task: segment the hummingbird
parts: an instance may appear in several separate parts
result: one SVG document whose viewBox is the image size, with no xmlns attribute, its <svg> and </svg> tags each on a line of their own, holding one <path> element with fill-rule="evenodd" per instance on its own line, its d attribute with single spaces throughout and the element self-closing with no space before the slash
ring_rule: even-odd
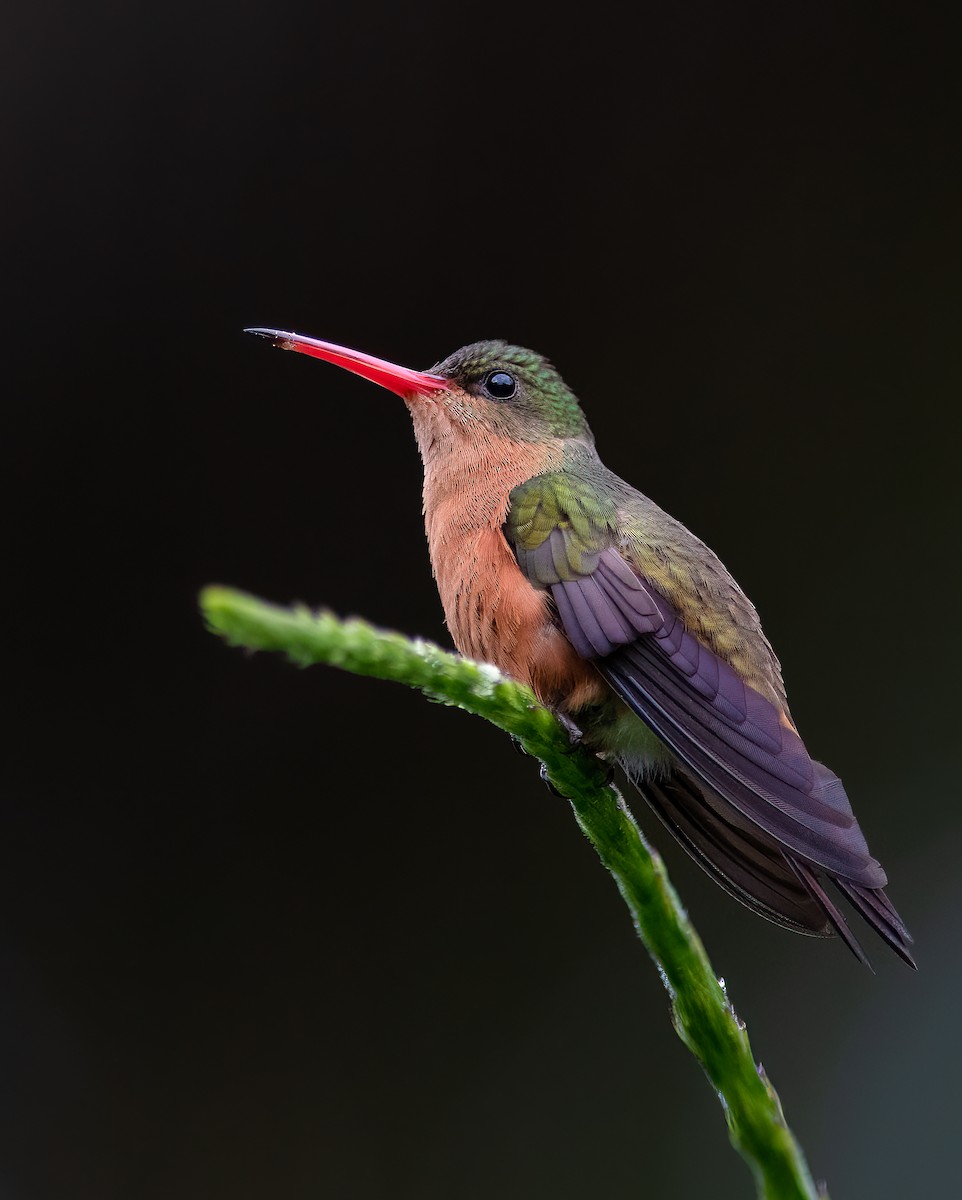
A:
<svg viewBox="0 0 962 1200">
<path fill-rule="evenodd" d="M 405 400 L 424 467 L 423 510 L 430 558 L 448 628 L 458 651 L 529 685 L 541 703 L 558 715 L 586 748 L 619 767 L 691 857 L 727 892 L 765 918 L 796 932 L 823 937 L 838 935 L 861 962 L 869 962 L 837 901 L 842 898 L 913 968 L 910 933 L 885 893 L 887 875 L 869 850 L 840 778 L 809 755 L 790 714 L 779 661 L 762 629 L 756 609 L 713 551 L 678 521 L 603 464 L 580 403 L 550 361 L 539 353 L 495 339 L 466 345 L 424 372 L 413 370 L 346 347 L 278 329 L 250 328 L 276 346 L 325 360 L 383 386 Z"/>
</svg>

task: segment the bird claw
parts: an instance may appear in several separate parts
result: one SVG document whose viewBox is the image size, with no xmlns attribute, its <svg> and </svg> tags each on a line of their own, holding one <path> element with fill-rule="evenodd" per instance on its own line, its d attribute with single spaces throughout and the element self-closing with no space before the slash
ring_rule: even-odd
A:
<svg viewBox="0 0 962 1200">
<path fill-rule="evenodd" d="M 561 798 L 565 798 L 563 793 L 556 787 L 549 777 L 548 770 L 545 764 L 541 762 L 539 770 L 539 774 L 542 781 L 553 794 Z"/>
<path fill-rule="evenodd" d="M 570 754 L 579 749 L 587 749 L 606 769 L 604 781 L 605 786 L 612 784 L 615 776 L 615 766 L 607 760 L 604 754 L 590 751 L 584 744 L 584 733 L 567 714 L 555 711 L 555 716 L 567 733 L 569 738 L 569 747 L 566 752 Z"/>
<path fill-rule="evenodd" d="M 572 753 L 583 746 L 583 734 L 579 727 L 566 715 L 558 713 L 557 718 L 569 736 L 570 745 L 567 753 Z M 553 794 L 562 798 L 566 798 L 550 779 L 546 765 L 542 761 L 539 765 L 539 775 L 541 780 Z M 615 770 L 614 765 L 608 762 L 600 756 L 595 756 L 600 764 L 606 768 L 604 786 L 611 784 L 614 778 Z M 525 748 L 521 739 L 509 734 L 512 745 L 516 752 L 523 756 L 528 757 L 529 753 Z"/>
<path fill-rule="evenodd" d="M 555 712 L 555 716 L 564 729 L 568 736 L 570 745 L 569 753 L 581 746 L 583 739 L 583 732 L 570 717 L 563 713 L 559 712 Z"/>
</svg>

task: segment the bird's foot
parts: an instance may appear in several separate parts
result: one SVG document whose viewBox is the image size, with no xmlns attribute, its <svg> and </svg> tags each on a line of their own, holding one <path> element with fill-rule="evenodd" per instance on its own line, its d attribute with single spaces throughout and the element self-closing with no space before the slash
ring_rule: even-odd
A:
<svg viewBox="0 0 962 1200">
<path fill-rule="evenodd" d="M 570 745 L 569 752 L 573 751 L 582 745 L 584 734 L 580 727 L 566 714 L 562 712 L 556 711 L 555 716 L 564 729 L 568 736 Z"/>
<path fill-rule="evenodd" d="M 585 745 L 584 732 L 566 713 L 556 711 L 555 716 L 568 734 L 569 740 L 569 747 L 566 753 L 573 753 L 579 749 L 583 749 L 592 754 L 605 769 L 605 777 L 604 782 L 606 786 L 613 782 L 615 773 L 615 765 L 609 761 L 603 752 L 592 750 L 591 746 Z"/>
</svg>

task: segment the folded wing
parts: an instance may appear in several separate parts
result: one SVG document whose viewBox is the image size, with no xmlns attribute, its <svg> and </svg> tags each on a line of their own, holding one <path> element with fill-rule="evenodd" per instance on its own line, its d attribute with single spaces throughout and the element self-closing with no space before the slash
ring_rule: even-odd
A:
<svg viewBox="0 0 962 1200">
<path fill-rule="evenodd" d="M 505 531 L 522 570 L 533 584 L 550 591 L 563 630 L 580 656 L 591 660 L 615 692 L 671 749 L 677 765 L 670 779 L 655 779 L 625 763 L 640 791 L 684 846 L 727 890 L 767 917 L 801 931 L 826 935 L 834 927 L 859 957 L 864 957 L 844 918 L 818 882 L 819 873 L 827 874 L 878 933 L 909 963 L 909 934 L 884 894 L 886 874 L 871 855 L 839 778 L 810 756 L 787 715 L 775 701 L 747 684 L 727 661 L 688 630 L 670 601 L 623 555 L 603 528 L 579 533 L 574 522 L 560 521 L 538 538 L 518 536 L 509 519 Z"/>
</svg>

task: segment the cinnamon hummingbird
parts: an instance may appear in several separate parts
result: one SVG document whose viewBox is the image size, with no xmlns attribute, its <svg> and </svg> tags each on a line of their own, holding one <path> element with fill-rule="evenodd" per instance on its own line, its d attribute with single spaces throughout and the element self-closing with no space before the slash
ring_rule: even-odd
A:
<svg viewBox="0 0 962 1200">
<path fill-rule="evenodd" d="M 839 777 L 808 754 L 790 714 L 779 664 L 753 606 L 716 555 L 688 529 L 602 464 L 580 403 L 550 362 L 538 353 L 494 339 L 465 346 L 423 373 L 348 348 L 281 330 L 252 328 L 277 346 L 335 363 L 400 395 L 409 409 L 424 468 L 423 506 L 430 556 L 448 628 L 460 654 L 488 662 L 531 687 L 541 702 L 577 729 L 585 746 L 618 765 L 674 836 L 723 889 L 757 913 L 793 931 L 818 936 L 838 934 L 861 962 L 868 960 L 826 883 L 833 886 L 899 956 L 914 967 L 908 930 L 884 892 L 888 877 L 870 852 Z"/>
</svg>

